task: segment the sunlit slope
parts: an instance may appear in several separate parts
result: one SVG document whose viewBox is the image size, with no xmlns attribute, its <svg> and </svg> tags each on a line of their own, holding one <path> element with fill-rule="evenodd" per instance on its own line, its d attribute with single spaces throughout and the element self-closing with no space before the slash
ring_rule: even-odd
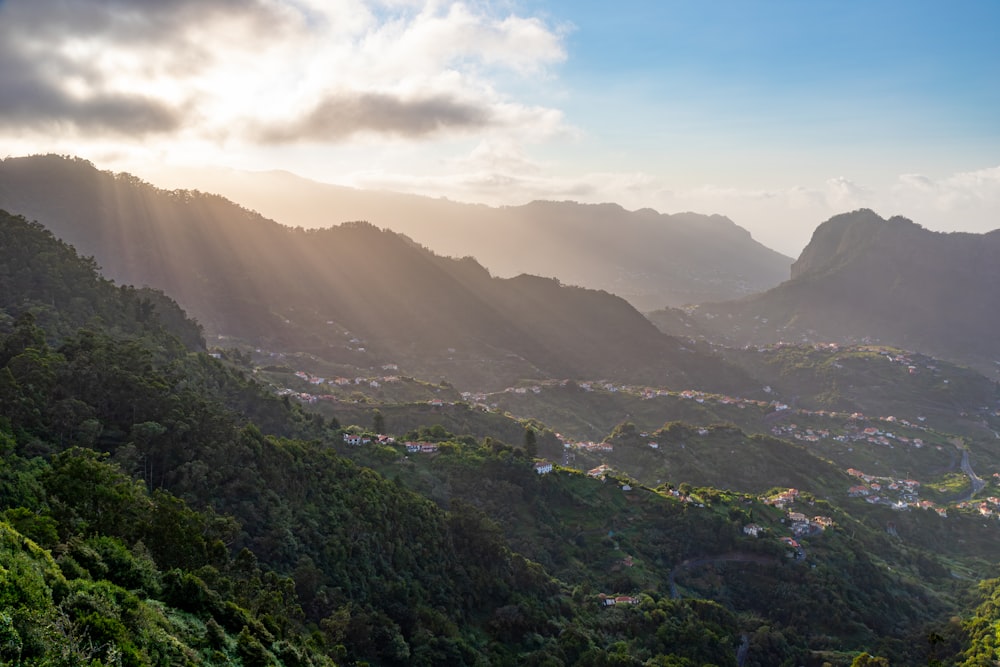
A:
<svg viewBox="0 0 1000 667">
<path fill-rule="evenodd" d="M 39 220 L 85 255 L 93 255 L 109 276 L 121 281 L 163 289 L 204 325 L 208 334 L 240 338 L 265 348 L 303 350 L 365 368 L 389 361 L 398 362 L 408 374 L 478 385 L 505 382 L 518 377 L 614 377 L 680 385 L 701 384 L 729 388 L 748 387 L 746 376 L 712 356 L 684 349 L 677 340 L 664 335 L 625 301 L 608 293 L 563 286 L 554 280 L 523 276 L 495 279 L 473 259 L 456 260 L 437 256 L 403 236 L 360 222 L 319 230 L 289 229 L 217 196 L 188 191 L 165 192 L 128 176 L 100 172 L 87 162 L 52 156 L 3 162 L 0 204 Z M 331 210 L 331 221 L 341 217 Z"/>
<path fill-rule="evenodd" d="M 509 277 L 524 273 L 556 277 L 565 283 L 606 290 L 624 298 L 640 310 L 735 298 L 770 288 L 788 277 L 791 259 L 756 242 L 747 231 L 724 216 L 689 213 L 662 214 L 650 209 L 629 211 L 616 204 L 587 205 L 569 201 L 537 201 L 517 206 L 493 207 L 392 192 L 363 190 L 311 181 L 286 172 L 242 172 L 205 169 L 185 174 L 170 174 L 168 180 L 222 194 L 283 223 L 307 228 L 328 226 L 333 222 L 362 219 L 407 235 L 437 253 L 452 256 L 474 256 L 495 275 Z M 330 219 L 330 211 L 340 211 L 341 218 Z"/>
</svg>

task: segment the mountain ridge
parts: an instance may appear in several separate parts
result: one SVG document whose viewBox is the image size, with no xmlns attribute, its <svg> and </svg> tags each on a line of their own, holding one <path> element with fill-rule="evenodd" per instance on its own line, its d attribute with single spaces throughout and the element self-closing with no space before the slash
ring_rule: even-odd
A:
<svg viewBox="0 0 1000 667">
<path fill-rule="evenodd" d="M 521 273 L 554 276 L 567 283 L 617 293 L 641 310 L 732 298 L 771 287 L 787 277 L 791 259 L 756 242 L 749 232 L 724 216 L 685 212 L 665 215 L 647 207 L 632 211 L 614 203 L 586 204 L 570 201 L 536 200 L 523 205 L 495 207 L 386 191 L 372 191 L 312 181 L 287 172 L 194 171 L 191 180 L 203 180 L 211 189 L 285 223 L 310 228 L 330 225 L 331 220 L 316 211 L 343 210 L 342 220 L 362 219 L 407 235 L 436 252 L 448 256 L 474 256 L 495 275 L 509 277 Z"/>
<path fill-rule="evenodd" d="M 100 641 L 110 664 L 157 664 L 166 661 L 220 664 L 641 664 L 736 664 L 738 651 L 758 664 L 835 664 L 845 667 L 859 650 L 879 650 L 898 664 L 928 663 L 937 649 L 922 640 L 932 628 L 949 637 L 942 654 L 959 660 L 967 636 L 952 618 L 969 583 L 956 580 L 990 572 L 989 563 L 938 557 L 927 545 L 938 541 L 952 547 L 968 536 L 993 554 L 995 535 L 975 511 L 943 521 L 935 512 L 899 513 L 855 499 L 860 519 L 808 491 L 753 494 L 667 483 L 654 489 L 607 469 L 602 481 L 558 467 L 540 476 L 525 446 L 519 449 L 485 436 L 481 442 L 430 428 L 443 436 L 436 454 L 410 456 L 401 443 L 348 446 L 339 425 L 267 391 L 247 376 L 248 366 L 187 349 L 158 350 L 157 336 L 127 309 L 141 338 L 111 336 L 100 319 L 74 314 L 66 326 L 88 325 L 50 349 L 44 332 L 23 316 L 11 327 L 0 317 L 0 447 L 4 454 L 0 565 L 16 575 L 4 583 L 14 613 L 2 615 L 0 659 L 27 664 L 98 662 L 85 641 Z M 32 291 L 38 282 L 61 283 L 69 304 L 86 295 L 85 284 L 110 285 L 97 277 L 96 265 L 57 241 L 39 225 L 5 215 L 0 230 L 35 232 L 41 249 L 12 236 L 2 249 L 17 260 L 14 289 L 0 291 L 0 307 L 43 309 L 50 292 Z M 329 233 L 295 233 L 304 270 L 318 257 L 358 283 L 391 276 L 356 275 L 372 256 L 352 254 L 346 241 L 342 261 L 316 240 L 338 235 L 379 243 L 380 252 L 432 267 L 412 289 L 422 292 L 451 276 L 484 277 L 480 265 L 413 251 L 409 239 L 359 223 Z M 722 471 L 693 450 L 701 438 L 730 463 L 733 448 L 765 445 L 794 472 L 787 442 L 757 439 L 731 427 L 665 426 L 662 447 L 652 448 L 646 435 L 624 424 L 612 434 L 625 454 L 696 457 L 715 476 Z M 552 279 L 528 276 L 499 281 L 540 299 L 565 288 Z M 825 529 L 791 540 L 793 511 L 825 521 Z M 350 449 L 379 463 L 385 475 L 352 463 L 334 452 Z M 294 281 L 270 286 L 272 295 L 293 295 L 303 286 Z M 597 294 L 631 317 L 635 310 L 616 297 Z M 45 262 L 52 256 L 77 268 L 51 271 Z M 594 293 L 575 287 L 566 293 L 589 302 Z M 179 192 L 199 206 L 217 201 Z M 786 508 L 770 504 L 774 495 L 791 498 Z M 529 561 L 507 536 L 532 549 Z M 763 490 L 771 477 L 767 472 L 751 485 Z M 742 486 L 751 470 L 730 472 Z M 23 539 L 38 536 L 48 553 Z M 97 303 L 93 313 L 118 311 Z M 849 480 L 836 472 L 836 488 Z"/>
<path fill-rule="evenodd" d="M 836 216 L 820 225 L 792 268 L 792 278 L 769 291 L 740 300 L 699 306 L 690 312 L 709 336 L 723 336 L 738 344 L 833 341 L 847 343 L 876 341 L 971 365 L 995 378 L 1000 354 L 995 335 L 1000 319 L 1000 230 L 984 234 L 932 232 L 901 216 L 885 219 L 866 209 Z"/>
<path fill-rule="evenodd" d="M 407 237 L 360 221 L 312 231 L 286 227 L 220 197 L 194 191 L 162 191 L 132 176 L 101 172 L 85 161 L 48 156 L 21 162 L 6 160 L 0 166 L 0 204 L 38 219 L 85 254 L 93 255 L 113 279 L 162 289 L 199 320 L 210 335 L 235 336 L 271 349 L 303 350 L 362 367 L 398 361 L 409 373 L 426 377 L 444 376 L 464 384 L 503 383 L 522 377 L 610 376 L 700 378 L 709 383 L 750 386 L 749 379 L 716 357 L 686 349 L 679 340 L 665 336 L 627 302 L 608 293 L 563 285 L 558 280 L 532 277 L 494 278 L 475 259 L 450 259 L 433 253 Z"/>
</svg>

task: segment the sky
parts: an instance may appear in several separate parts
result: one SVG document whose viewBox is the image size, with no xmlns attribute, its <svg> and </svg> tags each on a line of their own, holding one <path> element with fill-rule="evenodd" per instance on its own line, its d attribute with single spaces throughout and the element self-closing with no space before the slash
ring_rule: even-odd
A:
<svg viewBox="0 0 1000 667">
<path fill-rule="evenodd" d="M 796 257 L 818 224 L 837 213 L 867 207 L 887 217 L 899 213 L 933 230 L 985 232 L 1000 227 L 1000 1 L 876 0 L 853 2 L 818 0 L 618 0 L 514 0 L 447 2 L 404 0 L 0 0 L 0 157 L 42 153 L 80 155 L 103 169 L 131 172 L 164 187 L 199 187 L 184 181 L 186 168 L 285 170 L 317 181 L 501 205 L 544 199 L 619 203 L 628 208 L 725 214 L 773 249 Z"/>
</svg>

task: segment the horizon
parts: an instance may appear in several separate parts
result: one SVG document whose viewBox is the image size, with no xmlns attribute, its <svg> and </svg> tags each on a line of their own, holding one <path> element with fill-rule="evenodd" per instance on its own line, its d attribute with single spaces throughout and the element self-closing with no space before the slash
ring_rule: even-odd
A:
<svg viewBox="0 0 1000 667">
<path fill-rule="evenodd" d="M 1000 5 L 984 0 L 963 4 L 961 12 L 931 3 L 886 1 L 851 8 L 825 2 L 802 6 L 787 1 L 748 6 L 729 0 L 711 10 L 678 2 L 618 6 L 534 0 L 495 2 L 296 2 L 261 0 L 234 9 L 224 0 L 151 6 L 132 0 L 60 4 L 5 0 L 0 8 L 0 134 L 10 155 L 53 153 L 80 155 L 102 169 L 130 172 L 160 187 L 200 188 L 199 182 L 183 182 L 201 169 L 282 170 L 317 182 L 512 207 L 535 200 L 617 203 L 624 208 L 725 215 L 772 249 L 795 258 L 822 221 L 846 211 L 869 207 L 885 218 L 900 214 L 933 231 L 987 232 L 1000 227 L 1000 93 L 993 82 L 1000 51 L 990 29 L 1000 18 Z"/>
</svg>

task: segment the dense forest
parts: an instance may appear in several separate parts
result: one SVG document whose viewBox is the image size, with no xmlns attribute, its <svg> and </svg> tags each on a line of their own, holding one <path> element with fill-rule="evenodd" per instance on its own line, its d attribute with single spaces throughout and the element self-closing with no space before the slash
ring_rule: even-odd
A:
<svg viewBox="0 0 1000 667">
<path fill-rule="evenodd" d="M 800 559 L 778 540 L 750 538 L 740 528 L 751 519 L 777 535 L 784 516 L 746 492 L 647 484 L 614 474 L 598 480 L 563 468 L 542 477 L 533 468 L 534 439 L 508 425 L 493 437 L 450 432 L 434 422 L 403 436 L 437 441 L 437 456 L 409 459 L 401 445 L 379 445 L 346 455 L 338 416 L 314 413 L 258 384 L 245 366 L 207 355 L 199 327 L 161 292 L 116 286 L 99 275 L 95 265 L 35 223 L 2 213 L 0 256 L 0 653 L 5 662 L 24 665 L 325 664 L 748 665 L 830 664 L 989 664 L 996 622 L 995 582 L 975 590 L 955 578 L 932 552 L 899 542 L 837 507 L 810 499 L 838 523 Z M 783 443 L 760 440 L 761 446 L 789 456 Z"/>
<path fill-rule="evenodd" d="M 399 484 L 339 457 L 330 446 L 339 425 L 268 394 L 234 369 L 183 342 L 198 326 L 159 318 L 159 306 L 97 276 L 94 265 L 33 223 L 4 213 L 1 265 L 5 277 L 3 335 L 0 344 L 0 425 L 3 440 L 3 649 L 5 659 L 24 664 L 183 664 L 233 662 L 245 664 L 313 664 L 373 661 L 382 664 L 599 663 L 636 654 L 725 663 L 737 641 L 735 616 L 718 606 L 649 598 L 647 609 L 600 611 L 591 596 L 579 599 L 537 564 L 512 551 L 495 524 L 473 506 L 457 503 L 446 510 Z M 726 641 L 675 642 L 664 628 L 655 639 L 633 622 L 658 610 L 681 624 L 674 631 Z M 64 299 L 76 308 L 59 308 Z"/>
</svg>

